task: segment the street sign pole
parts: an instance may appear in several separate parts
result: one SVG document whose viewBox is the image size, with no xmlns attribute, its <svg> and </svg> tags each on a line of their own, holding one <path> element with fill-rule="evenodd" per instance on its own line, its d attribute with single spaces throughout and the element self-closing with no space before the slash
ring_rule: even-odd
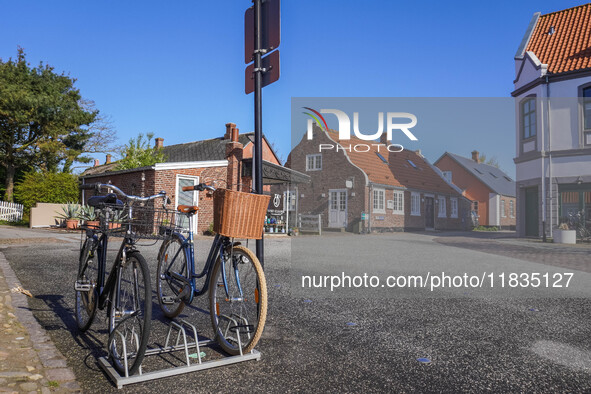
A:
<svg viewBox="0 0 591 394">
<path fill-rule="evenodd" d="M 256 194 L 263 194 L 262 165 L 262 158 L 263 154 L 262 147 L 262 76 L 263 72 L 261 63 L 261 59 L 264 51 L 261 44 L 261 29 L 262 25 L 261 14 L 261 10 L 262 0 L 253 0 L 254 4 L 254 41 L 255 45 L 254 58 L 255 87 L 254 91 L 255 111 L 254 115 L 255 129 L 255 134 L 254 157 L 253 164 L 255 169 L 253 183 Z M 263 237 L 263 233 L 260 240 L 256 240 L 256 255 L 264 269 L 264 248 Z"/>
</svg>

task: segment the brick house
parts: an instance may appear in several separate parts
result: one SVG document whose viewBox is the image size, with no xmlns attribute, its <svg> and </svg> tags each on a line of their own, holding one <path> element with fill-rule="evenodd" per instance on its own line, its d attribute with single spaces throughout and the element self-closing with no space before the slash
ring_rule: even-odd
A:
<svg viewBox="0 0 591 394">
<path fill-rule="evenodd" d="M 446 179 L 460 188 L 464 196 L 472 201 L 472 209 L 478 216 L 479 224 L 485 226 L 494 226 L 509 229 L 515 229 L 516 221 L 516 209 L 515 182 L 505 173 L 496 167 L 479 162 L 479 151 L 473 151 L 471 159 L 447 152 L 442 155 L 434 164 L 443 174 Z"/>
<path fill-rule="evenodd" d="M 228 123 L 223 137 L 175 145 L 165 146 L 162 138 L 156 138 L 155 146 L 161 149 L 166 158 L 165 162 L 146 167 L 124 170 L 116 170 L 117 162 L 111 162 L 111 158 L 108 154 L 106 163 L 92 167 L 83 172 L 80 177 L 82 183 L 110 183 L 122 189 L 125 193 L 142 196 L 152 195 L 162 190 L 166 191 L 175 206 L 182 204 L 199 206 L 198 227 L 194 230 L 200 233 L 208 229 L 213 220 L 213 201 L 197 191 L 188 192 L 180 190 L 184 186 L 190 186 L 202 182 L 223 181 L 218 185 L 236 190 L 250 191 L 252 183 L 252 155 L 254 143 L 254 133 L 240 134 L 234 123 Z M 263 173 L 266 192 L 270 192 L 270 183 L 288 182 L 292 179 L 306 177 L 283 167 L 267 140 L 263 136 Z M 82 199 L 85 203 L 90 194 L 83 191 Z"/>
<path fill-rule="evenodd" d="M 587 221 L 591 223 L 591 37 L 589 30 L 591 23 L 591 3 L 543 15 L 535 13 L 528 25 L 515 56 L 515 69 L 514 90 L 511 94 L 515 100 L 515 151 L 517 203 L 517 232 L 519 236 L 552 237 L 553 230 L 571 215 L 581 211 L 585 213 Z"/>
<path fill-rule="evenodd" d="M 418 152 L 406 150 L 396 153 L 388 151 L 384 142 L 369 144 L 354 137 L 349 140 L 338 140 L 338 133 L 332 130 L 326 131 L 314 124 L 312 131 L 313 138 L 308 140 L 305 136 L 291 152 L 286 163 L 287 167 L 310 176 L 312 182 L 298 186 L 298 204 L 300 213 L 322 214 L 323 227 L 345 229 L 352 232 L 365 231 L 395 231 L 433 229 L 446 230 L 460 230 L 470 227 L 470 201 L 463 197 L 459 189 L 444 179 L 438 169 L 434 167 Z M 318 151 L 320 144 L 332 145 L 340 149 Z M 367 146 L 367 150 L 356 151 L 357 144 Z"/>
</svg>

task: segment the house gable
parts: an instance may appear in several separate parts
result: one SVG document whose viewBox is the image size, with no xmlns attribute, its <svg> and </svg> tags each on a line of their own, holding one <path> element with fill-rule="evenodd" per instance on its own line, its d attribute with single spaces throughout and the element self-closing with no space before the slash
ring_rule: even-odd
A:
<svg viewBox="0 0 591 394">
<path fill-rule="evenodd" d="M 527 51 L 521 60 L 516 60 L 516 64 L 519 63 L 519 68 L 517 71 L 516 79 L 513 81 L 516 89 L 518 89 L 530 83 L 543 77 L 547 74 L 548 65 L 542 63 L 533 52 Z"/>
</svg>

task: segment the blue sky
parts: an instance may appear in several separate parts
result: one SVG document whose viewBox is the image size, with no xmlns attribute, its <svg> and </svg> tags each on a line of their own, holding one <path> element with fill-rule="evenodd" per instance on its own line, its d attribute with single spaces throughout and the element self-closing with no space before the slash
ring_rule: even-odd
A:
<svg viewBox="0 0 591 394">
<path fill-rule="evenodd" d="M 25 48 L 28 60 L 34 64 L 43 61 L 77 78 L 77 86 L 85 98 L 94 100 L 101 111 L 111 117 L 121 144 L 141 132 L 151 132 L 165 139 L 165 145 L 221 136 L 226 122 L 235 122 L 242 132 L 253 130 L 253 96 L 244 94 L 244 10 L 252 4 L 250 0 L 190 1 L 8 1 L 0 0 L 3 18 L 0 27 L 0 58 L 15 57 L 17 45 Z M 263 124 L 265 133 L 285 160 L 290 149 L 291 97 L 509 97 L 514 77 L 514 54 L 534 11 L 546 13 L 586 3 L 572 0 L 468 1 L 341 1 L 282 0 L 281 79 L 263 90 Z M 513 177 L 514 130 L 499 130 L 495 144 L 461 136 L 442 135 L 440 143 L 423 147 L 423 152 L 432 162 L 447 149 L 467 157 L 474 148 L 496 158 Z"/>
</svg>

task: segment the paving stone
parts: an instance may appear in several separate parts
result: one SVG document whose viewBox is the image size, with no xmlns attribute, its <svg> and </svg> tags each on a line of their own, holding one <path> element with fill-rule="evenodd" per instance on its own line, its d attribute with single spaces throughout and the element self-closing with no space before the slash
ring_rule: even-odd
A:
<svg viewBox="0 0 591 394">
<path fill-rule="evenodd" d="M 31 374 L 27 372 L 21 371 L 0 371 L 0 378 L 19 378 L 23 377 L 25 378 L 30 376 Z"/>
<path fill-rule="evenodd" d="M 47 379 L 49 380 L 64 381 L 75 380 L 75 376 L 72 371 L 68 368 L 56 368 L 52 369 L 46 369 L 45 372 Z"/>
<path fill-rule="evenodd" d="M 63 359 L 60 358 L 58 359 L 42 360 L 42 363 L 45 368 L 63 368 L 67 367 L 67 362 Z"/>
<path fill-rule="evenodd" d="M 30 379 L 34 381 L 36 381 L 43 378 L 43 376 L 39 374 L 37 374 L 29 376 L 29 380 Z"/>
<path fill-rule="evenodd" d="M 36 383 L 30 382 L 26 382 L 28 383 L 22 383 L 18 386 L 22 389 L 20 390 L 29 391 L 36 391 L 38 387 Z"/>
</svg>

